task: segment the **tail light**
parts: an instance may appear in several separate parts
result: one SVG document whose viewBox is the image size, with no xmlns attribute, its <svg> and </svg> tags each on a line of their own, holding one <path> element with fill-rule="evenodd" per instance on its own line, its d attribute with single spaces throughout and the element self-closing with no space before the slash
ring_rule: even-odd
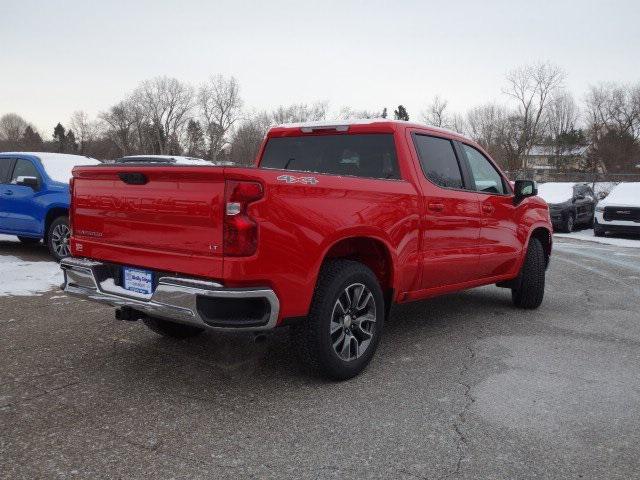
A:
<svg viewBox="0 0 640 480">
<path fill-rule="evenodd" d="M 249 204 L 262 198 L 264 194 L 262 186 L 259 182 L 239 181 L 226 181 L 225 188 L 224 240 L 223 255 L 236 256 L 248 256 L 255 253 L 258 243 L 258 226 L 248 213 Z"/>
<path fill-rule="evenodd" d="M 70 179 L 69 186 L 70 197 L 69 220 L 69 224 L 70 234 L 72 237 L 73 233 L 73 227 L 74 207 L 74 203 L 73 199 L 74 195 L 73 196 L 74 190 L 74 184 L 75 180 L 73 177 Z"/>
</svg>

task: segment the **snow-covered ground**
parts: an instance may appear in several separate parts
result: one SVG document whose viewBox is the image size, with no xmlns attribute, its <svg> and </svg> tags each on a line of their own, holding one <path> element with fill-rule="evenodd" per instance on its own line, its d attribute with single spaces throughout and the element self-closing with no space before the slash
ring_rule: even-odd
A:
<svg viewBox="0 0 640 480">
<path fill-rule="evenodd" d="M 569 238 L 578 240 L 589 241 L 603 244 L 627 247 L 633 247 L 640 248 L 640 236 L 635 238 L 631 236 L 621 237 L 614 237 L 609 235 L 602 237 L 598 237 L 594 236 L 593 229 L 587 229 L 585 230 L 575 231 L 569 234 L 563 233 L 554 233 L 554 237 Z"/>
<path fill-rule="evenodd" d="M 17 257 L 9 255 L 0 255 L 0 270 L 2 277 L 0 284 L 0 296 L 28 296 L 48 291 L 60 285 L 64 279 L 59 265 L 55 261 L 47 262 L 38 262 L 23 260 Z"/>
<path fill-rule="evenodd" d="M 3 254 L 2 249 L 0 249 L 0 297 L 5 296 L 28 296 L 43 293 L 52 289 L 60 285 L 64 279 L 59 264 L 53 261 L 34 261 L 24 260 L 12 255 Z M 0 242 L 18 242 L 17 236 L 0 235 Z"/>
</svg>

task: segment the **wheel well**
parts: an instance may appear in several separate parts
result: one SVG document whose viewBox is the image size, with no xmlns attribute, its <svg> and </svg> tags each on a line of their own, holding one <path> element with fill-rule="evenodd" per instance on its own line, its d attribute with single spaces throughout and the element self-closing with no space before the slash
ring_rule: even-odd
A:
<svg viewBox="0 0 640 480">
<path fill-rule="evenodd" d="M 68 209 L 60 207 L 56 207 L 49 210 L 45 218 L 45 223 L 44 228 L 43 237 L 46 237 L 48 231 L 51 224 L 57 218 L 61 216 L 68 216 Z"/>
<path fill-rule="evenodd" d="M 342 258 L 360 262 L 370 268 L 377 277 L 381 287 L 385 296 L 385 304 L 389 309 L 393 295 L 393 262 L 389 251 L 385 244 L 379 240 L 368 237 L 353 237 L 339 241 L 331 247 L 325 256 L 323 262 L 332 259 Z"/>
<path fill-rule="evenodd" d="M 542 244 L 545 255 L 545 259 L 546 265 L 548 265 L 551 251 L 551 233 L 546 228 L 540 227 L 534 230 L 531 235 L 531 238 L 537 238 Z"/>
</svg>

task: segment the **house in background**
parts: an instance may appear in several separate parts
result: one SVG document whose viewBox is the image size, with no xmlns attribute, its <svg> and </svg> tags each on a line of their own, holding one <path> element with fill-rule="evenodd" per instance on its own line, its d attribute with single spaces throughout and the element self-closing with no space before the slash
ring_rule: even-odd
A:
<svg viewBox="0 0 640 480">
<path fill-rule="evenodd" d="M 553 146 L 535 145 L 531 149 L 528 155 L 525 156 L 527 169 L 542 174 L 550 171 L 571 172 L 581 171 L 588 152 L 588 146 L 579 146 L 571 148 L 559 149 Z"/>
</svg>

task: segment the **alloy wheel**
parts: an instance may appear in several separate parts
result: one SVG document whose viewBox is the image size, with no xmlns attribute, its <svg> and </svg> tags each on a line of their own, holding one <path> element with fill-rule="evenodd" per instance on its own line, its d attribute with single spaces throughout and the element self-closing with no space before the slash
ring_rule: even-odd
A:
<svg viewBox="0 0 640 480">
<path fill-rule="evenodd" d="M 70 231 L 68 225 L 64 224 L 56 225 L 52 233 L 51 240 L 52 246 L 57 256 L 61 257 L 66 257 L 70 255 L 69 243 Z"/>
<path fill-rule="evenodd" d="M 362 356 L 367 350 L 375 333 L 376 315 L 376 306 L 374 297 L 371 291 L 362 283 L 354 283 L 345 288 L 338 297 L 334 305 L 330 325 L 330 336 L 334 351 L 343 361 L 352 361 Z"/>
</svg>

